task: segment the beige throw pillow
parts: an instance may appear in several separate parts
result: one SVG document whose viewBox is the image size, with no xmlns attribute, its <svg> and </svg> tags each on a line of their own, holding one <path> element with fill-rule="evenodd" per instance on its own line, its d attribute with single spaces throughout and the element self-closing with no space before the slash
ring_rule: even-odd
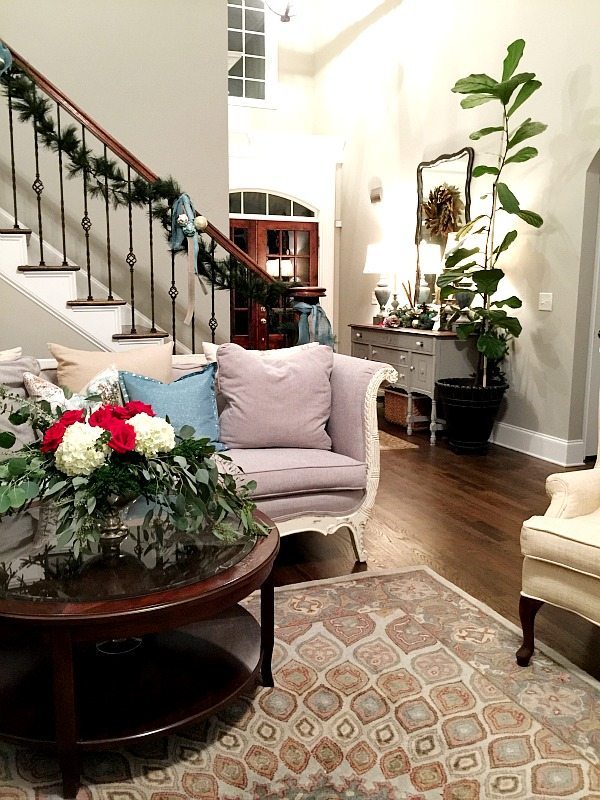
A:
<svg viewBox="0 0 600 800">
<path fill-rule="evenodd" d="M 59 386 L 65 386 L 73 392 L 79 393 L 96 374 L 112 365 L 119 370 L 126 370 L 167 383 L 172 380 L 171 360 L 172 356 L 172 342 L 160 345 L 153 345 L 121 352 L 93 351 L 76 350 L 53 343 L 48 343 L 48 349 L 57 362 L 57 382 Z"/>
</svg>

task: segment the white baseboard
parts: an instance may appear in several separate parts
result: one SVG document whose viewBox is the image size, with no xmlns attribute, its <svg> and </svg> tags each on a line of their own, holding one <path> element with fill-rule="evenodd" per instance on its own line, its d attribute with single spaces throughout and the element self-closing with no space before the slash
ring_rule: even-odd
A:
<svg viewBox="0 0 600 800">
<path fill-rule="evenodd" d="M 585 449 L 583 440 L 566 440 L 529 430 L 505 423 L 500 422 L 495 425 L 490 441 L 498 445 L 553 463 L 563 466 L 577 466 L 583 463 L 585 455 Z"/>
</svg>

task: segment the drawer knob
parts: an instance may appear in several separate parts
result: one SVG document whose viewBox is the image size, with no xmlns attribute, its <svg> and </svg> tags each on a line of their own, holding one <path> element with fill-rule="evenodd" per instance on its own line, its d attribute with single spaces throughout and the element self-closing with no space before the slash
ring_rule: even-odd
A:
<svg viewBox="0 0 600 800">
<path fill-rule="evenodd" d="M 413 365 L 410 366 L 410 371 L 414 371 L 415 370 L 415 366 Z"/>
<path fill-rule="evenodd" d="M 406 356 L 404 355 L 400 355 L 400 361 L 404 361 L 406 360 Z"/>
<path fill-rule="evenodd" d="M 372 355 L 374 358 L 377 354 L 377 352 L 374 348 L 372 351 Z"/>
<path fill-rule="evenodd" d="M 355 337 L 358 339 L 362 338 L 362 333 L 359 332 L 355 332 Z"/>
<path fill-rule="evenodd" d="M 405 378 L 405 374 L 403 373 L 399 373 L 399 379 L 403 379 Z"/>
<path fill-rule="evenodd" d="M 423 342 L 421 341 L 416 341 L 415 346 L 418 347 L 423 347 Z"/>
</svg>

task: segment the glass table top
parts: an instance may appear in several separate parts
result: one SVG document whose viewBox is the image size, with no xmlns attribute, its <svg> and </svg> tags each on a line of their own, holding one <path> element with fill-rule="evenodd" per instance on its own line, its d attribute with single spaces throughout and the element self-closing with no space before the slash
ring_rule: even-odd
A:
<svg viewBox="0 0 600 800">
<path fill-rule="evenodd" d="M 130 535 L 122 542 L 119 553 L 101 553 L 97 545 L 90 545 L 90 552 L 75 557 L 69 549 L 59 549 L 48 542 L 36 540 L 37 519 L 27 513 L 15 518 L 6 518 L 0 522 L 0 599 L 47 600 L 67 602 L 80 602 L 137 597 L 198 582 L 216 575 L 241 561 L 255 547 L 256 539 L 245 539 L 233 544 L 222 542 L 209 531 L 190 536 L 165 527 L 145 529 L 142 524 L 143 514 L 125 520 Z"/>
</svg>

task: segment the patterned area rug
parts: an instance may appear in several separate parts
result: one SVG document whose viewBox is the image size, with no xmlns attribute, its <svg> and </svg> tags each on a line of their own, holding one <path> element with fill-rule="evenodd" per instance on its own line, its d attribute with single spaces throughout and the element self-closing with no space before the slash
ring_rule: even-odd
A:
<svg viewBox="0 0 600 800">
<path fill-rule="evenodd" d="M 434 800 L 493 800 L 502 798 L 594 800 L 600 797 L 600 685 L 552 653 L 537 651 L 529 668 L 517 668 L 513 655 L 520 641 L 516 628 L 426 568 L 409 568 L 391 573 L 370 573 L 282 588 L 276 593 L 277 639 L 274 655 L 275 689 L 259 689 L 234 703 L 220 714 L 180 734 L 127 751 L 86 756 L 80 800 L 239 800 Z M 40 800 L 58 795 L 56 762 L 2 743 L 0 747 L 0 800 Z M 250 598 L 248 605 L 254 612 L 258 600 Z"/>
<path fill-rule="evenodd" d="M 379 431 L 380 450 L 393 450 L 416 449 L 420 446 L 416 443 L 408 442 L 384 431 Z"/>
</svg>

